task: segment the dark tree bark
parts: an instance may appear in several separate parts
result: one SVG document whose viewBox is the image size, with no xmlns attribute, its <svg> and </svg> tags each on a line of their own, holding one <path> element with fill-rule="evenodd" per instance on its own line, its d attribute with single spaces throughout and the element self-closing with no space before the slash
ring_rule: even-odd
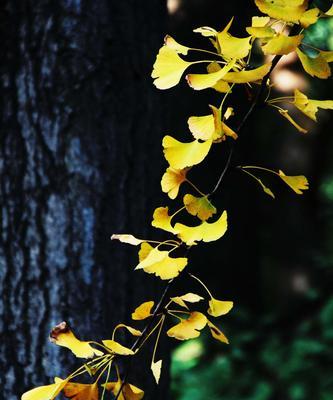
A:
<svg viewBox="0 0 333 400">
<path fill-rule="evenodd" d="M 149 76 L 156 52 L 161 43 L 164 31 L 165 3 L 158 0 L 138 1 L 94 0 L 7 0 L 2 7 L 1 22 L 1 93 L 0 180 L 1 225 L 0 246 L 0 377 L 2 392 L 8 400 L 16 399 L 25 391 L 36 385 L 47 384 L 54 375 L 64 376 L 77 362 L 66 349 L 61 349 L 49 343 L 48 336 L 51 327 L 63 320 L 67 320 L 81 339 L 98 339 L 109 336 L 115 323 L 128 321 L 131 309 L 156 291 L 155 281 L 133 271 L 134 250 L 110 242 L 109 236 L 115 232 L 132 232 L 144 235 L 153 207 L 158 205 L 156 200 L 162 170 L 159 137 L 162 112 L 158 94 L 153 87 Z M 164 387 L 157 398 L 168 398 Z"/>
</svg>

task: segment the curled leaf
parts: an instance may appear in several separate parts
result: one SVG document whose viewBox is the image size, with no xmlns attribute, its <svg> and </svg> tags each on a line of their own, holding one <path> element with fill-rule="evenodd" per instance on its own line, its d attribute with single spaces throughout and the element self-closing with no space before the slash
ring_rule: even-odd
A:
<svg viewBox="0 0 333 400">
<path fill-rule="evenodd" d="M 151 312 L 154 306 L 154 301 L 149 301 L 143 303 L 135 309 L 131 316 L 133 320 L 142 320 L 146 319 L 152 315 L 152 313 Z"/>
<path fill-rule="evenodd" d="M 193 30 L 193 32 L 198 33 L 205 37 L 215 37 L 217 35 L 217 31 L 214 29 L 210 27 L 204 26 L 205 27 L 200 27 Z"/>
<path fill-rule="evenodd" d="M 319 108 L 326 109 L 333 109 L 333 100 L 316 100 L 308 99 L 308 97 L 297 89 L 296 89 L 294 93 L 294 105 L 304 114 L 310 118 L 314 121 L 317 121 L 316 115 L 318 111 Z"/>
<path fill-rule="evenodd" d="M 118 324 L 114 329 L 114 333 L 119 329 L 125 329 L 129 332 L 134 336 L 139 337 L 142 335 L 141 331 L 138 330 L 130 326 L 123 324 Z"/>
<path fill-rule="evenodd" d="M 217 340 L 223 343 L 228 344 L 229 344 L 229 342 L 227 338 L 219 328 L 215 326 L 212 322 L 208 320 L 207 323 L 208 326 L 213 337 Z"/>
<path fill-rule="evenodd" d="M 177 197 L 179 190 L 181 184 L 186 181 L 186 174 L 187 170 L 185 169 L 176 169 L 169 167 L 164 174 L 162 178 L 161 183 L 162 191 L 166 193 L 168 193 L 168 195 L 171 199 L 175 199 Z"/>
<path fill-rule="evenodd" d="M 283 171 L 280 170 L 279 173 L 280 178 L 296 193 L 300 195 L 303 194 L 302 190 L 308 190 L 309 186 L 307 178 L 304 176 L 289 176 L 285 175 Z"/>
<path fill-rule="evenodd" d="M 255 82 L 260 80 L 264 78 L 269 72 L 271 67 L 271 63 L 267 63 L 257 68 L 250 70 L 244 70 L 237 72 L 230 72 L 226 74 L 223 78 L 224 81 L 232 83 L 246 83 Z"/>
<path fill-rule="evenodd" d="M 193 303 L 199 302 L 199 301 L 203 300 L 203 297 L 193 293 L 188 293 L 186 294 L 181 296 L 173 297 L 171 299 L 172 301 L 180 306 L 185 308 L 188 309 L 186 302 Z"/>
<path fill-rule="evenodd" d="M 102 340 L 102 344 L 103 343 L 105 347 L 107 347 L 110 352 L 111 353 L 126 356 L 133 355 L 135 354 L 134 351 L 129 348 L 128 348 L 113 340 Z"/>
<path fill-rule="evenodd" d="M 66 322 L 62 322 L 54 327 L 50 334 L 50 341 L 55 344 L 61 346 L 65 347 L 69 349 L 79 358 L 91 358 L 95 356 L 99 356 L 103 354 L 102 352 L 92 347 L 88 341 L 79 341 L 74 334 L 70 329 Z"/>
<path fill-rule="evenodd" d="M 120 242 L 130 244 L 135 246 L 139 245 L 145 241 L 138 239 L 132 235 L 128 234 L 114 234 L 111 236 L 111 240 L 119 240 Z"/>
<path fill-rule="evenodd" d="M 192 312 L 188 319 L 181 319 L 181 322 L 171 328 L 167 332 L 168 337 L 173 337 L 179 340 L 186 340 L 198 337 L 200 336 L 200 331 L 205 327 L 207 323 L 207 319 L 205 315 L 199 312 Z"/>
</svg>

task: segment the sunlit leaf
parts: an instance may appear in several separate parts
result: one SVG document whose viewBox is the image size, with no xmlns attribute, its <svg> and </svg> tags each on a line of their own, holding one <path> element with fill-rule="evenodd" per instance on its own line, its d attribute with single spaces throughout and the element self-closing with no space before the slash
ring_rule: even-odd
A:
<svg viewBox="0 0 333 400">
<path fill-rule="evenodd" d="M 253 16 L 252 19 L 252 24 L 251 26 L 256 28 L 259 27 L 264 27 L 268 25 L 270 21 L 270 17 L 265 17 Z"/>
<path fill-rule="evenodd" d="M 237 72 L 230 72 L 226 74 L 223 78 L 223 80 L 232 83 L 245 83 L 254 82 L 260 80 L 266 76 L 269 72 L 271 67 L 271 63 L 267 63 L 257 68 L 250 70 L 244 70 Z"/>
<path fill-rule="evenodd" d="M 166 35 L 164 39 L 164 42 L 166 46 L 174 50 L 178 53 L 180 54 L 187 55 L 189 50 L 191 50 L 190 48 L 182 45 L 177 42 L 174 38 L 169 35 Z"/>
<path fill-rule="evenodd" d="M 275 35 L 275 31 L 270 27 L 262 26 L 264 27 L 247 27 L 246 30 L 252 37 L 257 38 L 263 38 L 261 39 L 267 38 L 265 39 L 271 38 Z"/>
<path fill-rule="evenodd" d="M 300 44 L 304 36 L 304 35 L 291 36 L 287 36 L 282 34 L 278 34 L 267 42 L 268 43 L 261 47 L 264 53 L 265 54 L 280 55 L 284 55 L 294 51 Z"/>
<path fill-rule="evenodd" d="M 160 379 L 161 374 L 162 362 L 164 360 L 159 360 L 159 361 L 151 363 L 151 370 L 153 374 L 154 378 L 156 382 L 156 384 L 158 384 Z"/>
<path fill-rule="evenodd" d="M 203 297 L 193 293 L 187 293 L 187 294 L 180 296 L 172 297 L 171 299 L 172 301 L 180 306 L 185 308 L 188 309 L 186 302 L 193 303 L 199 302 L 199 301 L 203 300 Z"/>
<path fill-rule="evenodd" d="M 210 27 L 204 26 L 205 27 L 200 27 L 193 30 L 193 32 L 198 33 L 205 37 L 215 37 L 217 35 L 217 31 L 214 29 Z"/>
<path fill-rule="evenodd" d="M 298 90 L 296 89 L 294 93 L 294 105 L 303 113 L 310 118 L 315 121 L 317 121 L 316 115 L 318 111 L 319 108 L 326 109 L 333 109 L 333 100 L 316 100 L 308 99 L 308 97 L 304 94 Z"/>
<path fill-rule="evenodd" d="M 305 28 L 306 28 L 315 23 L 318 21 L 320 14 L 320 10 L 317 8 L 313 8 L 308 10 L 301 16 L 300 21 L 301 25 Z"/>
<path fill-rule="evenodd" d="M 217 221 L 211 223 L 203 222 L 199 225 L 194 227 L 191 227 L 178 223 L 174 226 L 179 233 L 178 235 L 180 239 L 188 245 L 192 245 L 196 243 L 194 242 L 201 241 L 208 242 L 217 240 L 222 237 L 225 233 L 227 229 L 227 213 L 225 210 Z"/>
<path fill-rule="evenodd" d="M 176 169 L 169 167 L 164 174 L 162 178 L 161 183 L 162 190 L 163 192 L 168 194 L 168 195 L 171 199 L 175 199 L 177 197 L 181 184 L 186 181 L 186 176 L 187 170 L 185 169 Z"/>
<path fill-rule="evenodd" d="M 109 382 L 104 385 L 106 389 L 107 390 L 112 392 L 114 396 L 117 396 L 121 388 L 122 387 L 122 390 L 118 398 L 118 400 L 139 400 L 143 399 L 144 395 L 144 391 L 133 385 L 128 383 L 126 383 L 122 386 L 122 381 L 118 380 L 117 382 Z"/>
<path fill-rule="evenodd" d="M 279 173 L 280 178 L 296 193 L 300 195 L 304 193 L 301 191 L 308 190 L 309 188 L 308 179 L 304 176 L 289 176 L 285 175 L 283 171 L 280 170 Z"/>
<path fill-rule="evenodd" d="M 110 352 L 114 354 L 122 355 L 126 356 L 135 354 L 134 351 L 129 348 L 128 348 L 113 340 L 102 340 L 102 344 L 103 343 L 105 347 L 107 347 Z"/>
<path fill-rule="evenodd" d="M 329 16 L 333 16 L 333 5 L 332 5 L 329 10 L 328 9 L 325 13 L 325 15 Z"/>
<path fill-rule="evenodd" d="M 64 388 L 64 393 L 65 397 L 75 400 L 98 400 L 99 398 L 98 387 L 96 383 L 92 384 L 85 384 L 73 382 L 68 382 Z"/>
<path fill-rule="evenodd" d="M 224 58 L 229 59 L 241 59 L 247 57 L 251 48 L 251 36 L 244 38 L 239 38 L 235 37 L 228 33 L 230 27 L 232 22 L 232 19 L 225 29 L 217 34 L 217 38 L 221 53 Z"/>
<path fill-rule="evenodd" d="M 216 209 L 212 204 L 207 197 L 207 196 L 200 197 L 196 197 L 190 194 L 186 194 L 188 195 L 185 195 L 183 200 L 187 211 L 192 215 L 196 216 L 203 221 L 205 221 L 211 217 L 212 215 L 216 213 Z"/>
<path fill-rule="evenodd" d="M 329 63 L 333 62 L 333 51 L 320 51 L 319 53 L 321 56 L 323 58 Z"/>
<path fill-rule="evenodd" d="M 321 79 L 326 79 L 331 75 L 331 71 L 328 63 L 324 57 L 319 53 L 315 58 L 311 58 L 304 53 L 299 49 L 296 50 L 296 51 L 305 71 L 310 75 L 314 77 L 315 76 Z"/>
<path fill-rule="evenodd" d="M 55 379 L 55 383 L 53 384 L 37 387 L 33 389 L 30 390 L 22 395 L 21 400 L 52 400 L 58 396 L 59 394 L 63 389 L 67 383 L 69 379 L 63 380 L 61 379 L 56 377 Z"/>
<path fill-rule="evenodd" d="M 133 320 L 142 320 L 146 319 L 152 315 L 152 313 L 151 312 L 154 306 L 154 301 L 148 301 L 143 303 L 135 309 L 131 316 Z"/>
<path fill-rule="evenodd" d="M 118 324 L 114 329 L 113 333 L 114 332 L 115 332 L 119 329 L 125 329 L 129 332 L 134 336 L 139 337 L 142 335 L 141 331 L 138 330 L 130 326 L 123 324 Z"/>
<path fill-rule="evenodd" d="M 215 326 L 212 322 L 208 320 L 207 323 L 208 326 L 213 337 L 217 340 L 223 343 L 228 344 L 229 344 L 229 342 L 227 338 L 219 328 Z"/>
<path fill-rule="evenodd" d="M 200 336 L 200 331 L 205 327 L 207 323 L 207 319 L 205 315 L 199 312 L 191 312 L 188 319 L 181 319 L 181 322 L 171 328 L 167 332 L 168 337 L 173 337 L 179 340 L 186 340 L 195 338 Z"/>
<path fill-rule="evenodd" d="M 261 12 L 268 15 L 272 18 L 289 22 L 297 23 L 307 8 L 308 2 L 307 0 L 255 0 L 255 3 Z"/>
<path fill-rule="evenodd" d="M 164 136 L 162 144 L 163 144 L 164 152 L 165 157 L 171 167 L 175 169 L 182 169 L 198 164 L 204 160 L 208 153 L 212 144 L 212 140 L 208 140 L 202 143 L 200 143 L 197 139 L 189 143 L 184 143 L 177 140 L 170 136 Z"/>
<path fill-rule="evenodd" d="M 213 298 L 209 301 L 209 308 L 207 312 L 212 316 L 214 317 L 218 317 L 227 314 L 233 307 L 233 302 L 231 301 L 223 301 Z"/>
<path fill-rule="evenodd" d="M 171 233 L 176 234 L 177 232 L 171 224 L 171 220 L 172 218 L 173 217 L 169 216 L 169 212 L 168 207 L 160 207 L 155 209 L 153 216 L 152 226 L 156 228 L 164 230 Z"/>
<path fill-rule="evenodd" d="M 222 80 L 220 80 L 211 88 L 221 93 L 226 93 L 230 91 L 230 85 L 226 82 Z M 216 62 L 215 62 L 208 64 L 207 69 L 208 73 L 213 73 L 218 71 L 222 69 L 221 68 L 220 65 Z"/>
<path fill-rule="evenodd" d="M 180 272 L 186 267 L 188 259 L 184 257 L 175 258 L 171 258 L 168 251 L 161 251 L 157 248 L 150 247 L 151 249 L 147 256 L 137 265 L 136 270 L 141 269 L 148 273 L 153 274 L 159 277 L 163 280 L 172 279 L 179 275 Z M 148 246 L 143 246 L 146 248 Z"/>
<path fill-rule="evenodd" d="M 206 74 L 188 74 L 186 77 L 188 83 L 193 89 L 197 90 L 201 90 L 213 87 L 217 84 L 219 80 L 223 79 L 226 74 L 233 68 L 235 64 L 235 60 L 232 61 L 219 70 L 218 71 Z"/>
<path fill-rule="evenodd" d="M 308 131 L 299 125 L 289 114 L 288 110 L 279 109 L 279 113 L 291 123 L 299 132 L 304 133 L 304 134 L 308 132 Z"/>
<path fill-rule="evenodd" d="M 162 89 L 167 89 L 172 87 L 178 84 L 184 72 L 191 64 L 190 62 L 186 62 L 181 58 L 179 56 L 175 50 L 167 46 L 163 46 L 158 53 L 156 61 L 153 67 L 152 76 L 155 80 L 154 79 L 154 84 L 157 88 Z"/>
<path fill-rule="evenodd" d="M 139 245 L 145 241 L 138 239 L 132 235 L 128 234 L 114 234 L 111 236 L 111 240 L 118 240 L 121 242 L 129 244 L 136 246 Z"/>
<path fill-rule="evenodd" d="M 66 322 L 62 322 L 53 328 L 50 334 L 50 341 L 60 346 L 66 347 L 72 351 L 77 357 L 82 358 L 91 358 L 95 356 L 99 356 L 103 354 L 102 352 L 92 347 L 88 341 L 79 341 L 74 334 L 70 329 Z"/>
</svg>

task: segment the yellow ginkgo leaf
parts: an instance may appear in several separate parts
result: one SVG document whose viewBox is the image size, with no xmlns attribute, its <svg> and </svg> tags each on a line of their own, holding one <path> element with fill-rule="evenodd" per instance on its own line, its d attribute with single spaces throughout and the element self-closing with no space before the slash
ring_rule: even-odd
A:
<svg viewBox="0 0 333 400">
<path fill-rule="evenodd" d="M 198 33 L 205 37 L 215 37 L 217 35 L 217 31 L 214 29 L 210 27 L 206 26 L 202 27 L 200 27 L 193 30 L 193 32 Z"/>
<path fill-rule="evenodd" d="M 257 68 L 250 70 L 244 70 L 237 72 L 230 72 L 226 74 L 223 78 L 223 80 L 232 83 L 246 83 L 258 81 L 264 78 L 269 72 L 271 67 L 271 63 L 267 63 Z"/>
<path fill-rule="evenodd" d="M 119 329 L 125 329 L 129 332 L 134 336 L 139 337 L 143 334 L 142 333 L 141 331 L 134 328 L 130 326 L 123 324 L 119 324 L 114 328 L 113 333 L 114 333 Z"/>
<path fill-rule="evenodd" d="M 68 382 L 64 388 L 64 393 L 65 397 L 75 400 L 98 400 L 99 398 L 98 387 L 96 383 L 92 384 L 85 384 L 73 382 Z"/>
<path fill-rule="evenodd" d="M 184 143 L 177 140 L 170 136 L 165 136 L 162 143 L 164 150 L 164 154 L 166 159 L 171 167 L 175 169 L 183 169 L 198 164 L 204 160 L 208 153 L 212 144 L 212 140 L 208 140 L 202 143 L 200 143 L 197 139 L 189 143 Z"/>
<path fill-rule="evenodd" d="M 169 35 L 166 35 L 164 39 L 164 41 L 165 45 L 174 50 L 178 53 L 180 54 L 187 55 L 189 50 L 191 50 L 190 48 L 182 45 L 177 42 L 174 38 Z"/>
<path fill-rule="evenodd" d="M 303 13 L 300 19 L 300 24 L 301 22 L 302 27 L 306 28 L 315 23 L 318 21 L 320 14 L 320 10 L 317 8 L 312 8 Z"/>
<path fill-rule="evenodd" d="M 304 69 L 307 73 L 313 77 L 315 76 L 321 79 L 326 79 L 331 75 L 331 71 L 328 63 L 324 57 L 319 53 L 315 58 L 312 58 L 308 56 L 299 49 L 297 49 L 297 54 L 301 62 Z"/>
<path fill-rule="evenodd" d="M 163 46 L 158 53 L 156 61 L 153 67 L 152 76 L 155 80 L 154 79 L 154 84 L 157 88 L 162 89 L 167 89 L 172 87 L 178 84 L 184 72 L 191 64 L 191 62 L 187 62 L 180 58 L 177 52 L 173 49 L 167 46 Z"/>
<path fill-rule="evenodd" d="M 325 51 L 321 50 L 319 53 L 321 56 L 323 58 L 329 63 L 333 62 L 333 51 Z"/>
<path fill-rule="evenodd" d="M 289 22 L 297 23 L 307 8 L 308 0 L 255 0 L 255 3 L 261 12 L 268 15 L 272 18 Z"/>
<path fill-rule="evenodd" d="M 102 352 L 92 347 L 88 341 L 79 341 L 74 334 L 70 329 L 66 322 L 62 322 L 53 328 L 50 334 L 50 341 L 60 346 L 65 347 L 69 349 L 79 358 L 91 358 L 95 356 L 99 356 L 103 354 Z"/>
<path fill-rule="evenodd" d="M 229 342 L 227 338 L 219 328 L 215 326 L 212 322 L 208 320 L 207 323 L 208 326 L 213 337 L 217 340 L 223 343 L 228 344 L 229 344 Z"/>
<path fill-rule="evenodd" d="M 186 302 L 193 303 L 199 302 L 199 301 L 203 300 L 203 297 L 193 293 L 187 293 L 187 294 L 180 296 L 172 297 L 171 299 L 172 301 L 180 306 L 185 308 L 188 309 Z"/>
<path fill-rule="evenodd" d="M 232 22 L 232 19 L 225 29 L 217 34 L 217 38 L 221 54 L 224 58 L 229 59 L 241 59 L 247 57 L 251 48 L 251 36 L 245 38 L 241 38 L 235 37 L 228 33 L 230 27 Z"/>
<path fill-rule="evenodd" d="M 303 113 L 310 118 L 315 121 L 317 121 L 316 115 L 318 111 L 318 108 L 327 109 L 333 109 L 333 100 L 316 100 L 308 99 L 308 97 L 304 94 L 298 90 L 296 89 L 294 93 L 294 105 Z"/>
<path fill-rule="evenodd" d="M 211 108 L 212 114 L 204 116 L 193 116 L 188 119 L 188 124 L 189 128 L 195 139 L 207 141 L 205 140 L 217 140 L 223 136 L 223 127 L 221 119 L 221 110 L 211 105 L 209 107 Z"/>
<path fill-rule="evenodd" d="M 251 26 L 256 28 L 259 27 L 264 27 L 268 25 L 270 21 L 270 17 L 265 17 L 253 16 L 252 19 L 252 24 Z"/>
<path fill-rule="evenodd" d="M 176 169 L 169 167 L 164 174 L 162 178 L 161 183 L 162 190 L 163 192 L 168 194 L 168 195 L 171 199 L 175 199 L 177 197 L 181 184 L 186 181 L 186 177 L 187 169 Z"/>
<path fill-rule="evenodd" d="M 179 233 L 178 235 L 180 239 L 188 245 L 192 245 L 196 243 L 194 242 L 201 241 L 208 242 L 217 240 L 222 237 L 225 233 L 227 229 L 227 213 L 225 210 L 218 220 L 212 223 L 204 222 L 197 226 L 191 227 L 178 223 L 174 226 Z"/>
<path fill-rule="evenodd" d="M 168 251 L 161 251 L 157 248 L 150 247 L 150 251 L 143 260 L 139 253 L 140 262 L 135 269 L 143 269 L 146 273 L 154 274 L 159 277 L 163 280 L 172 279 L 179 275 L 179 274 L 186 266 L 188 261 L 187 258 L 182 257 L 176 258 L 171 258 Z M 146 252 L 149 245 L 141 244 L 144 245 L 144 251 Z"/>
<path fill-rule="evenodd" d="M 58 396 L 65 386 L 67 384 L 68 380 L 63 380 L 59 378 L 55 377 L 55 383 L 53 384 L 37 387 L 33 389 L 30 390 L 22 395 L 21 400 L 52 400 Z"/>
<path fill-rule="evenodd" d="M 144 391 L 143 391 L 139 388 L 131 384 L 127 383 L 123 384 L 122 381 L 118 380 L 117 382 L 109 382 L 101 386 L 105 386 L 106 390 L 111 391 L 115 397 L 116 396 L 117 396 L 121 388 L 121 392 L 118 398 L 118 400 L 139 400 L 143 399 L 144 395 Z"/>
<path fill-rule="evenodd" d="M 160 360 L 156 362 L 153 361 L 151 364 L 151 370 L 153 374 L 154 378 L 156 382 L 156 384 L 158 384 L 160 379 L 161 374 L 162 362 L 164 360 Z"/>
<path fill-rule="evenodd" d="M 155 209 L 153 216 L 153 220 L 151 224 L 153 227 L 164 230 L 171 233 L 176 234 L 177 232 L 171 224 L 172 216 L 169 216 L 169 212 L 168 207 L 160 207 Z"/>
<path fill-rule="evenodd" d="M 113 340 L 102 340 L 103 345 L 108 348 L 108 349 L 111 353 L 126 356 L 133 355 L 135 354 L 134 351 L 129 348 L 128 348 Z"/>
<path fill-rule="evenodd" d="M 300 44 L 304 36 L 305 35 L 289 36 L 281 34 L 278 34 L 267 42 L 262 48 L 264 54 L 283 55 L 289 54 L 289 53 L 294 51 Z"/>
<path fill-rule="evenodd" d="M 279 173 L 280 178 L 296 193 L 300 195 L 303 194 L 302 190 L 308 190 L 309 186 L 307 178 L 304 176 L 289 176 L 285 175 L 283 171 L 280 170 Z"/>
<path fill-rule="evenodd" d="M 213 87 L 217 84 L 219 80 L 223 79 L 226 74 L 234 67 L 236 60 L 232 60 L 218 71 L 206 74 L 188 74 L 186 77 L 187 83 L 188 81 L 189 86 L 196 90 L 201 90 Z"/>
<path fill-rule="evenodd" d="M 171 328 L 167 332 L 168 337 L 173 337 L 179 340 L 186 340 L 195 338 L 200 336 L 200 331 L 205 327 L 207 323 L 207 319 L 205 315 L 199 312 L 191 312 L 188 319 L 181 319 L 181 322 Z"/>
<path fill-rule="evenodd" d="M 114 234 L 111 236 L 111 240 L 119 240 L 120 242 L 130 244 L 135 246 L 139 245 L 145 241 L 138 239 L 132 235 L 128 234 Z"/>
<path fill-rule="evenodd" d="M 329 10 L 328 9 L 325 13 L 325 15 L 329 16 L 333 16 L 333 5 L 332 5 Z"/>
<path fill-rule="evenodd" d="M 227 314 L 233 307 L 233 302 L 231 301 L 223 301 L 213 298 L 209 301 L 209 308 L 207 312 L 212 316 L 214 317 L 218 317 Z"/>
<path fill-rule="evenodd" d="M 246 30 L 252 37 L 262 39 L 267 39 L 272 38 L 275 34 L 275 30 L 270 27 L 262 26 L 264 27 L 247 27 Z"/>
<path fill-rule="evenodd" d="M 226 93 L 230 91 L 230 85 L 226 82 L 222 80 L 220 80 L 211 88 L 221 93 Z M 207 69 L 208 73 L 213 73 L 218 71 L 222 69 L 221 68 L 220 65 L 216 62 L 215 62 L 208 64 Z"/>
<path fill-rule="evenodd" d="M 192 215 L 196 216 L 203 221 L 205 221 L 211 217 L 212 215 L 216 213 L 216 209 L 212 204 L 207 197 L 208 196 L 198 197 L 194 196 L 190 194 L 186 194 L 188 195 L 185 195 L 183 201 L 187 211 Z"/>
<path fill-rule="evenodd" d="M 308 131 L 299 125 L 290 115 L 288 111 L 288 110 L 283 109 L 279 109 L 279 113 L 291 123 L 299 132 L 304 133 L 304 134 L 308 132 Z"/>
<path fill-rule="evenodd" d="M 154 306 L 154 301 L 148 301 L 143 303 L 135 309 L 131 316 L 133 320 L 142 320 L 146 319 L 152 315 L 152 313 L 151 312 Z"/>
</svg>

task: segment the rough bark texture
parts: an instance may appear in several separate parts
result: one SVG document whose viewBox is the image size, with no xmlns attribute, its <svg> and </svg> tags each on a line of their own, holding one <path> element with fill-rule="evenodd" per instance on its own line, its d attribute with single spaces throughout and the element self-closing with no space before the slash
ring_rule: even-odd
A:
<svg viewBox="0 0 333 400">
<path fill-rule="evenodd" d="M 8 400 L 16 399 L 26 390 L 35 385 L 48 383 L 51 377 L 69 372 L 76 362 L 68 351 L 48 343 L 50 327 L 66 319 L 82 339 L 97 339 L 109 335 L 115 323 L 126 320 L 132 307 L 153 293 L 153 282 L 133 272 L 133 250 L 109 242 L 112 232 L 132 231 L 145 234 L 147 215 L 152 212 L 161 173 L 158 135 L 161 113 L 157 92 L 153 89 L 149 75 L 155 54 L 160 44 L 164 30 L 165 3 L 158 0 L 138 1 L 94 0 L 7 0 L 2 7 L 1 22 L 1 102 L 0 171 L 1 232 L 0 237 L 0 379 L 2 392 Z M 167 398 L 167 390 L 162 390 L 157 398 Z"/>
</svg>

